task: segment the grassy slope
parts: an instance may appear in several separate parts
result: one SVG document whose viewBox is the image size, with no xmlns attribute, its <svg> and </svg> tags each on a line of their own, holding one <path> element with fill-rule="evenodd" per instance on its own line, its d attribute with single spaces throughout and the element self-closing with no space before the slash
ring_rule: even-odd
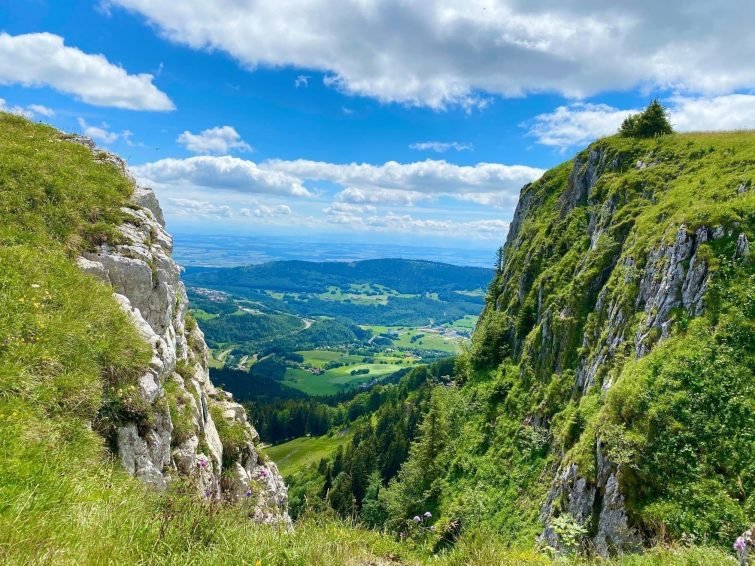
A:
<svg viewBox="0 0 755 566">
<path fill-rule="evenodd" d="M 339 446 L 344 445 L 351 441 L 352 434 L 337 433 L 331 436 L 311 437 L 304 437 L 266 448 L 265 452 L 278 465 L 279 469 L 284 476 L 289 476 L 312 464 L 317 462 L 333 453 Z"/>
<path fill-rule="evenodd" d="M 133 380 L 150 355 L 111 298 L 109 289 L 78 272 L 71 259 L 81 247 L 113 237 L 119 207 L 125 204 L 132 187 L 109 165 L 97 163 L 84 148 L 61 142 L 57 131 L 0 113 L 0 346 L 0 562 L 11 564 L 49 563 L 54 564 L 222 564 L 242 562 L 268 564 L 343 564 L 376 563 L 391 556 L 409 563 L 423 560 L 416 550 L 379 535 L 326 519 L 302 520 L 293 534 L 258 527 L 244 518 L 245 510 L 205 504 L 183 494 L 179 483 L 166 496 L 151 492 L 109 459 L 101 437 L 87 427 L 101 408 L 138 410 L 129 394 Z M 483 546 L 470 541 L 436 564 L 503 564 L 541 559 L 530 553 L 505 559 L 506 550 L 489 543 Z M 711 564 L 722 558 L 712 550 L 694 550 L 665 556 L 662 561 L 650 556 L 632 564 Z M 118 410 L 104 413 L 117 418 Z"/>
</svg>

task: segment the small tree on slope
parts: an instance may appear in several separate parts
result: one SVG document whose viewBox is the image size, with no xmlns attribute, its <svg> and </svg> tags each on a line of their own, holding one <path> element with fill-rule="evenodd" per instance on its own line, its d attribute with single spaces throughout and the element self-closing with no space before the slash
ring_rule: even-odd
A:
<svg viewBox="0 0 755 566">
<path fill-rule="evenodd" d="M 667 117 L 667 109 L 655 98 L 642 113 L 628 116 L 622 124 L 619 130 L 619 134 L 624 137 L 649 138 L 673 133 L 673 129 Z"/>
</svg>

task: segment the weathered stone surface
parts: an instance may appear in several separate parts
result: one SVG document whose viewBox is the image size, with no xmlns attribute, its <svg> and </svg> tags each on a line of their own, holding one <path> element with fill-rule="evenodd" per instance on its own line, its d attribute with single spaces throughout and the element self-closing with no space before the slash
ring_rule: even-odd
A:
<svg viewBox="0 0 755 566">
<path fill-rule="evenodd" d="M 698 247 L 709 239 L 709 228 L 701 227 L 693 234 L 688 234 L 686 227 L 681 225 L 672 244 L 661 246 L 649 254 L 644 276 L 641 281 L 635 308 L 644 311 L 644 320 L 640 325 L 634 339 L 636 357 L 640 357 L 648 353 L 654 343 L 652 333 L 655 329 L 661 331 L 659 338 L 667 336 L 668 332 L 663 332 L 663 327 L 669 322 L 672 311 L 677 308 L 683 308 L 693 315 L 699 315 L 703 309 L 703 296 L 707 287 L 708 269 L 704 259 L 699 258 L 697 254 Z"/>
<path fill-rule="evenodd" d="M 740 233 L 737 240 L 735 255 L 735 258 L 748 258 L 750 252 L 749 241 L 744 233 Z"/>
<path fill-rule="evenodd" d="M 160 453 L 164 446 L 161 441 L 164 437 L 157 433 L 141 436 L 135 424 L 127 424 L 118 429 L 117 433 L 118 449 L 118 454 L 125 469 L 147 483 L 152 484 L 161 489 L 165 488 L 167 484 L 162 469 L 163 458 Z M 150 446 L 149 442 L 157 442 L 157 445 Z M 168 445 L 170 440 L 168 436 Z"/>
<path fill-rule="evenodd" d="M 165 222 L 161 207 L 153 191 L 146 188 L 137 186 L 134 192 L 132 199 L 138 205 L 150 211 L 161 226 L 165 227 Z"/>
<path fill-rule="evenodd" d="M 553 518 L 568 513 L 575 522 L 585 528 L 590 535 L 586 542 L 601 556 L 637 550 L 641 547 L 641 538 L 638 532 L 630 527 L 618 478 L 619 471 L 617 466 L 610 462 L 602 453 L 600 440 L 596 446 L 597 469 L 595 482 L 591 482 L 582 477 L 576 464 L 568 464 L 555 477 L 542 508 L 540 518 L 545 527 L 537 542 L 561 550 L 563 546 L 557 533 L 550 523 Z"/>
<path fill-rule="evenodd" d="M 173 472 L 191 477 L 202 497 L 238 501 L 253 485 L 255 497 L 250 515 L 257 521 L 289 524 L 286 487 L 275 465 L 259 458 L 255 445 L 259 440 L 258 434 L 249 423 L 244 408 L 232 401 L 232 396 L 215 388 L 209 378 L 207 349 L 202 332 L 194 325 L 187 330 L 185 316 L 189 307 L 178 266 L 171 257 L 172 239 L 164 229 L 164 220 L 158 201 L 150 188 L 137 187 L 132 198 L 133 206 L 122 210 L 129 220 L 119 227 L 123 240 L 117 245 L 106 245 L 77 259 L 79 268 L 112 286 L 115 298 L 154 352 L 149 368 L 138 380 L 138 391 L 152 407 L 152 424 L 122 423 L 117 430 L 118 454 L 124 466 L 130 473 L 160 488 L 164 488 Z M 227 483 L 227 493 L 223 488 L 223 446 L 210 410 L 212 404 L 219 405 L 224 418 L 240 423 L 245 429 L 248 442 L 237 462 L 233 462 L 227 475 L 235 480 Z M 189 405 L 194 434 L 179 444 L 173 438 L 173 429 L 164 386 L 167 380 L 173 380 L 178 388 L 174 401 Z M 96 159 L 111 161 L 128 175 L 125 163 L 115 156 L 96 150 L 89 141 L 73 140 L 93 150 Z"/>
</svg>

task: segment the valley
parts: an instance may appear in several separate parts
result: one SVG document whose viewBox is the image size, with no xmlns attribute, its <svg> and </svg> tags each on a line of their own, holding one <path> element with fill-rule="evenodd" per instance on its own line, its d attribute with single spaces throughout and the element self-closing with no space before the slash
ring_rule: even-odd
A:
<svg viewBox="0 0 755 566">
<path fill-rule="evenodd" d="M 4 458 L 0 484 L 0 562 L 11 564 L 418 564 L 519 564 L 700 565 L 753 561 L 755 386 L 755 263 L 750 249 L 755 238 L 755 136 L 750 132 L 675 134 L 656 100 L 641 114 L 628 116 L 617 134 L 601 139 L 523 187 L 495 270 L 405 259 L 332 262 L 282 261 L 239 267 L 188 267 L 184 272 L 172 258 L 173 244 L 154 191 L 133 181 L 124 161 L 82 137 L 0 112 L 0 447 Z"/>
<path fill-rule="evenodd" d="M 435 262 L 397 259 L 357 262 L 315 262 L 285 261 L 238 268 L 187 268 L 185 275 L 192 314 L 200 326 L 211 349 L 211 372 L 226 368 L 237 371 L 225 374 L 220 383 L 243 402 L 260 398 L 253 385 L 243 381 L 265 380 L 278 382 L 281 397 L 296 391 L 311 396 L 326 396 L 371 387 L 389 376 L 416 366 L 459 353 L 470 337 L 483 303 L 485 290 L 494 273 L 492 269 L 454 266 Z"/>
</svg>

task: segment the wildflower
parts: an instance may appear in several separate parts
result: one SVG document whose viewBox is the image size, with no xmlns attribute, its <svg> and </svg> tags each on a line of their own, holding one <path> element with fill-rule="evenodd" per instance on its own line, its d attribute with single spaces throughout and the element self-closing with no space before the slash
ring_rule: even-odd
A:
<svg viewBox="0 0 755 566">
<path fill-rule="evenodd" d="M 430 519 L 432 516 L 431 512 L 427 511 L 423 514 L 424 519 Z"/>
<path fill-rule="evenodd" d="M 414 516 L 413 519 L 414 522 L 417 523 L 421 522 L 421 518 L 418 516 Z"/>
<path fill-rule="evenodd" d="M 433 531 L 437 530 L 436 529 L 436 527 L 437 526 L 434 525 L 430 526 L 430 530 Z"/>
<path fill-rule="evenodd" d="M 251 490 L 247 490 L 246 493 L 246 498 L 251 497 L 252 493 L 252 491 Z"/>
<path fill-rule="evenodd" d="M 746 548 L 747 544 L 745 538 L 741 536 L 736 539 L 736 540 L 733 545 L 734 549 L 739 552 L 743 552 Z"/>
<path fill-rule="evenodd" d="M 210 498 L 212 495 L 212 491 L 209 487 L 205 492 L 205 496 L 208 498 Z"/>
<path fill-rule="evenodd" d="M 197 462 L 197 465 L 202 468 L 207 468 L 208 464 L 208 462 L 206 458 L 202 457 L 200 457 Z"/>
</svg>

